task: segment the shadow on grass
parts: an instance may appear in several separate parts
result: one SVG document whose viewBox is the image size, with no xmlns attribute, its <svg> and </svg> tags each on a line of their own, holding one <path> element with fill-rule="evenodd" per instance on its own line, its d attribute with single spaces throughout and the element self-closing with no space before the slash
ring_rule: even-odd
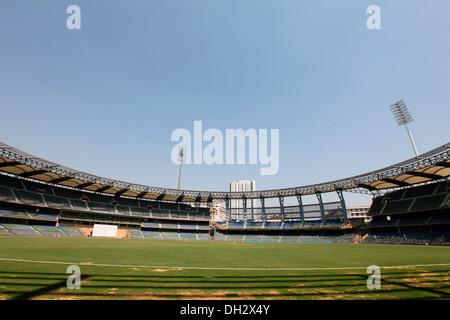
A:
<svg viewBox="0 0 450 320">
<path fill-rule="evenodd" d="M 398 294 L 409 299 L 450 299 L 450 282 L 445 279 L 450 279 L 450 270 L 428 271 L 398 271 L 382 272 L 381 280 L 382 288 L 370 291 L 366 286 L 366 282 L 369 275 L 362 273 L 332 274 L 328 273 L 305 274 L 243 275 L 193 275 L 176 275 L 152 274 L 148 275 L 136 274 L 82 274 L 81 279 L 81 289 L 66 289 L 66 282 L 69 275 L 64 273 L 11 271 L 13 272 L 0 271 L 0 292 L 13 300 L 46 299 L 52 298 L 63 299 L 75 298 L 86 299 L 198 299 L 205 299 L 217 297 L 224 299 L 268 298 L 277 299 L 316 299 L 321 298 L 336 299 L 372 299 L 376 296 L 382 299 L 390 299 Z"/>
</svg>

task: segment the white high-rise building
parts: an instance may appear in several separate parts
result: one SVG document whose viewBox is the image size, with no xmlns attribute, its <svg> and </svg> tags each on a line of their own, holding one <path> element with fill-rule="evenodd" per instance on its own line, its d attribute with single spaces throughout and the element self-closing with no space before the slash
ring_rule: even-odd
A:
<svg viewBox="0 0 450 320">
<path fill-rule="evenodd" d="M 212 202 L 211 209 L 214 221 L 225 221 L 226 219 L 226 206 L 219 200 L 213 200 Z"/>
<path fill-rule="evenodd" d="M 230 183 L 230 192 L 256 191 L 256 185 L 255 180 L 237 180 L 239 181 L 234 181 Z M 235 209 L 243 209 L 244 207 L 244 200 L 242 199 L 230 199 L 230 208 Z M 248 200 L 247 201 L 247 209 L 252 209 L 257 207 L 257 200 L 255 199 L 250 199 Z"/>
</svg>

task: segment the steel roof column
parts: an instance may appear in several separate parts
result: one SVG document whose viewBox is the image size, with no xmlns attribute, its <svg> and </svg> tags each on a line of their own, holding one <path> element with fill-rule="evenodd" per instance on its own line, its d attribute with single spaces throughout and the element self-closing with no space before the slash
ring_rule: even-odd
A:
<svg viewBox="0 0 450 320">
<path fill-rule="evenodd" d="M 231 214 L 230 203 L 230 199 L 228 198 L 225 199 L 226 209 L 226 221 L 228 224 L 231 220 Z"/>
<path fill-rule="evenodd" d="M 325 222 L 325 214 L 324 207 L 322 199 L 321 194 L 320 192 L 316 192 L 316 195 L 318 199 L 320 208 L 322 224 L 326 223 Z"/>
<path fill-rule="evenodd" d="M 297 194 L 296 196 L 298 201 L 299 207 L 300 212 L 301 224 L 304 224 L 305 220 L 304 219 L 304 210 L 302 202 L 302 198 L 301 194 Z"/>
<path fill-rule="evenodd" d="M 243 198 L 243 213 L 244 227 L 247 223 L 247 198 Z"/>
<path fill-rule="evenodd" d="M 281 221 L 283 225 L 285 220 L 284 213 L 284 197 L 279 195 L 278 197 L 279 199 L 280 205 L 281 217 Z"/>
<path fill-rule="evenodd" d="M 267 220 L 266 216 L 265 207 L 265 199 L 262 197 L 260 197 L 261 209 L 262 214 L 262 218 L 263 226 L 266 224 L 266 220 Z"/>
<path fill-rule="evenodd" d="M 341 189 L 337 189 L 336 191 L 339 197 L 341 204 L 343 217 L 344 221 L 347 220 L 348 220 L 348 216 L 346 208 L 346 206 L 342 191 Z"/>
</svg>

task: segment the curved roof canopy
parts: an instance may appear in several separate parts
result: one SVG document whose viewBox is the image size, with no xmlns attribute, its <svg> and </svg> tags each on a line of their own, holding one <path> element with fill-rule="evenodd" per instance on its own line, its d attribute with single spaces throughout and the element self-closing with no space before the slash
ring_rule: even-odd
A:
<svg viewBox="0 0 450 320">
<path fill-rule="evenodd" d="M 29 178 L 43 182 L 77 189 L 103 193 L 116 196 L 125 196 L 157 200 L 191 202 L 209 202 L 215 199 L 267 198 L 314 194 L 315 193 L 336 191 L 338 190 L 363 193 L 383 192 L 393 189 L 407 187 L 450 177 L 450 142 L 419 156 L 385 168 L 356 176 L 307 186 L 247 192 L 227 192 L 184 190 L 147 186 L 105 178 L 75 170 L 26 153 L 4 143 L 0 142 L 0 171 L 24 178 Z"/>
</svg>

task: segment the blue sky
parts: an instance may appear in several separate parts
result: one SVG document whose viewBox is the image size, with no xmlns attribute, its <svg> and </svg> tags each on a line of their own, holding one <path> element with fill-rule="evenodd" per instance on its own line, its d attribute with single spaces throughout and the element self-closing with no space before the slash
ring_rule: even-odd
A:
<svg viewBox="0 0 450 320">
<path fill-rule="evenodd" d="M 176 188 L 179 168 L 170 161 L 171 150 L 176 143 L 169 139 L 176 128 L 192 130 L 195 119 L 202 121 L 204 129 L 280 129 L 280 167 L 277 175 L 263 177 L 259 173 L 260 165 L 192 165 L 183 167 L 182 188 L 197 190 L 228 190 L 230 180 L 255 179 L 258 190 L 308 185 L 361 174 L 399 162 L 414 156 L 405 128 L 396 125 L 388 106 L 403 98 L 415 121 L 410 124 L 419 152 L 425 152 L 450 141 L 448 126 L 450 93 L 450 45 L 448 40 L 450 28 L 450 2 L 438 0 L 432 2 L 418 1 L 255 1 L 180 0 L 164 1 L 21 1 L 3 0 L 0 4 L 0 107 L 1 113 L 0 140 L 25 151 L 79 170 L 115 179 L 155 186 Z M 67 6 L 77 4 L 81 10 L 81 30 L 70 30 L 66 28 Z M 366 8 L 374 3 L 381 8 L 381 30 L 368 30 Z M 345 193 L 349 205 L 368 203 L 368 198 Z"/>
</svg>

